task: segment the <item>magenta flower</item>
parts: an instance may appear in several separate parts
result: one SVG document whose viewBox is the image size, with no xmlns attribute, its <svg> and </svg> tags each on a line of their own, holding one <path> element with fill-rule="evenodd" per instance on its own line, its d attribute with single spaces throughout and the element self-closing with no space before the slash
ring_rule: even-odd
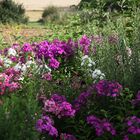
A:
<svg viewBox="0 0 140 140">
<path fill-rule="evenodd" d="M 91 45 L 91 41 L 86 35 L 82 35 L 84 36 L 79 40 L 79 44 L 82 46 L 82 50 L 84 54 L 84 55 L 88 55 L 89 53 L 89 46 Z"/>
<path fill-rule="evenodd" d="M 120 93 L 122 89 L 122 87 L 118 82 L 114 82 L 105 80 L 100 80 L 96 85 L 95 83 L 94 88 L 98 95 L 107 96 L 109 96 L 114 97 L 119 96 Z"/>
<path fill-rule="evenodd" d="M 75 115 L 75 109 L 73 109 L 72 105 L 66 101 L 65 102 L 65 98 L 63 96 L 57 95 L 56 94 L 54 95 L 48 100 L 44 101 L 44 111 L 48 112 L 49 113 L 53 114 L 59 118 L 66 117 L 74 117 Z"/>
<path fill-rule="evenodd" d="M 50 67 L 55 69 L 59 68 L 60 62 L 55 59 L 56 58 L 52 58 L 50 59 L 49 60 L 49 65 Z"/>
<path fill-rule="evenodd" d="M 33 50 L 32 46 L 28 43 L 25 43 L 21 49 L 24 53 L 28 52 L 32 52 Z"/>
<path fill-rule="evenodd" d="M 38 120 L 37 121 L 36 126 L 36 130 L 41 133 L 47 133 L 51 136 L 53 137 L 57 137 L 58 136 L 58 132 L 56 128 L 53 126 L 54 124 L 53 120 L 49 117 L 47 116 L 42 116 L 42 118 Z"/>
<path fill-rule="evenodd" d="M 92 94 L 88 92 L 84 92 L 80 94 L 77 99 L 74 100 L 73 105 L 74 109 L 77 111 L 78 111 L 82 108 L 81 107 L 85 106 L 88 100 L 91 96 Z"/>
<path fill-rule="evenodd" d="M 139 118 L 135 116 L 130 116 L 132 117 L 128 117 L 126 120 L 127 132 L 131 134 L 136 134 L 134 135 L 139 134 L 140 134 L 140 118 Z"/>
<path fill-rule="evenodd" d="M 51 81 L 52 80 L 52 76 L 50 72 L 48 73 L 46 73 L 42 75 L 42 77 L 44 80 Z"/>
<path fill-rule="evenodd" d="M 91 127 L 95 129 L 96 133 L 97 136 L 101 136 L 102 135 L 106 132 L 110 132 L 112 135 L 116 135 L 116 131 L 113 127 L 111 123 L 107 120 L 106 119 L 102 119 L 102 120 L 93 115 L 91 115 L 87 117 L 87 123 L 91 125 Z"/>
</svg>

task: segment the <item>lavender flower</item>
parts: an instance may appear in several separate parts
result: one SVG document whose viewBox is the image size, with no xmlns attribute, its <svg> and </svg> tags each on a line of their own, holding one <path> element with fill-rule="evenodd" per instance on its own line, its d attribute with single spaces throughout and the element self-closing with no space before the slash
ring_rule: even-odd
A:
<svg viewBox="0 0 140 140">
<path fill-rule="evenodd" d="M 91 41 L 86 35 L 82 35 L 84 36 L 79 40 L 79 44 L 83 47 L 82 48 L 84 55 L 88 55 L 89 51 L 89 46 L 91 45 Z"/>
<path fill-rule="evenodd" d="M 102 120 L 93 115 L 91 115 L 87 117 L 87 123 L 91 125 L 93 129 L 94 128 L 95 128 L 96 134 L 97 136 L 101 136 L 102 135 L 106 132 L 110 132 L 112 135 L 116 135 L 116 130 L 114 129 L 112 125 L 108 120 L 104 119 Z"/>
<path fill-rule="evenodd" d="M 140 134 L 140 118 L 139 118 L 135 116 L 130 116 L 132 117 L 128 117 L 126 120 L 127 126 L 126 124 L 127 128 L 127 132 L 131 134 Z"/>
<path fill-rule="evenodd" d="M 122 89 L 122 87 L 118 82 L 114 82 L 105 80 L 101 80 L 96 84 L 94 85 L 95 91 L 96 91 L 98 95 L 107 96 L 109 96 L 114 97 L 119 96 L 120 93 Z"/>
<path fill-rule="evenodd" d="M 28 52 L 32 52 L 33 48 L 32 47 L 29 43 L 25 43 L 22 48 L 21 50 L 25 53 Z"/>
<path fill-rule="evenodd" d="M 59 63 L 56 59 L 52 58 L 49 60 L 49 65 L 50 67 L 55 69 L 59 67 L 60 63 L 60 61 Z"/>
<path fill-rule="evenodd" d="M 77 111 L 79 111 L 80 110 L 82 106 L 86 105 L 86 104 L 88 100 L 91 95 L 92 94 L 88 92 L 84 92 L 80 94 L 77 99 L 74 100 L 73 105 L 74 109 Z"/>
<path fill-rule="evenodd" d="M 42 116 L 42 118 L 37 121 L 36 126 L 37 131 L 41 133 L 47 133 L 51 136 L 56 137 L 58 136 L 58 132 L 56 128 L 53 126 L 54 124 L 53 120 L 49 117 L 47 116 Z"/>
<path fill-rule="evenodd" d="M 63 96 L 57 95 L 56 94 L 54 95 L 49 99 L 51 100 L 48 100 L 44 101 L 44 109 L 45 111 L 53 114 L 59 118 L 66 117 L 74 117 L 75 115 L 75 109 L 73 109 L 72 105 L 66 101 L 65 102 L 65 98 Z"/>
</svg>

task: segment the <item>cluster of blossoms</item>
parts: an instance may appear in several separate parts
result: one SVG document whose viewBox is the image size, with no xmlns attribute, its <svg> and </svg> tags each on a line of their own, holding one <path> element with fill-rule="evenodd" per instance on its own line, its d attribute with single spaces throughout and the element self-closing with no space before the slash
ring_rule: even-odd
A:
<svg viewBox="0 0 140 140">
<path fill-rule="evenodd" d="M 96 82 L 96 79 L 100 79 L 101 80 L 105 78 L 105 74 L 100 71 L 102 70 L 96 69 L 92 72 L 92 78 L 95 79 Z"/>
<path fill-rule="evenodd" d="M 58 41 L 60 40 L 55 40 L 52 42 L 44 41 L 36 45 L 35 52 L 36 58 L 39 59 L 43 59 L 48 60 L 49 64 L 48 64 L 50 68 L 56 69 L 59 68 L 60 64 L 60 63 L 57 59 L 60 55 L 64 58 L 68 57 L 72 55 L 73 55 L 74 51 L 75 44 L 72 40 L 68 40 L 68 42 Z"/>
<path fill-rule="evenodd" d="M 91 96 L 92 94 L 88 92 L 84 92 L 80 94 L 77 98 L 77 99 L 74 100 L 73 105 L 74 109 L 77 111 L 79 111 L 83 105 L 84 106 L 85 106 L 88 100 Z"/>
<path fill-rule="evenodd" d="M 80 46 L 81 45 L 83 53 L 85 54 L 83 55 L 88 55 L 89 54 L 90 48 L 89 48 L 91 44 L 91 39 L 89 38 L 85 35 L 83 35 L 83 36 L 79 41 Z"/>
<path fill-rule="evenodd" d="M 127 132 L 130 134 L 136 134 L 134 135 L 139 134 L 140 134 L 140 118 L 139 118 L 135 116 L 130 116 L 132 117 L 129 117 L 126 119 L 127 123 Z"/>
<path fill-rule="evenodd" d="M 76 140 L 76 138 L 72 135 L 64 133 L 62 133 L 58 134 L 58 132 L 56 128 L 54 126 L 54 121 L 51 119 L 56 117 L 60 119 L 63 117 L 74 117 L 75 115 L 75 111 L 70 103 L 67 102 L 65 97 L 57 94 L 53 94 L 50 98 L 49 100 L 45 97 L 47 96 L 41 96 L 38 98 L 42 101 L 43 101 L 44 106 L 43 111 L 46 111 L 42 114 L 44 114 L 41 119 L 38 120 L 36 124 L 36 128 L 38 132 L 42 133 L 46 133 L 51 136 L 54 137 L 60 137 L 60 140 Z M 49 116 L 53 117 L 51 118 L 45 115 L 46 113 L 50 115 Z"/>
<path fill-rule="evenodd" d="M 58 132 L 56 128 L 54 127 L 54 123 L 52 119 L 48 116 L 42 116 L 41 119 L 37 120 L 36 127 L 37 131 L 41 133 L 46 133 L 50 135 L 50 136 L 57 137 L 58 136 Z"/>
<path fill-rule="evenodd" d="M 97 82 L 97 80 L 101 80 L 105 78 L 105 74 L 100 71 L 102 70 L 96 69 L 93 70 L 93 69 L 96 65 L 97 64 L 93 61 L 92 60 L 88 55 L 84 55 L 82 58 L 81 66 L 82 66 L 86 67 L 86 71 L 90 74 L 94 81 L 95 82 Z"/>
<path fill-rule="evenodd" d="M 84 55 L 82 58 L 81 66 L 84 66 L 86 63 L 88 67 L 90 67 L 95 66 L 95 62 L 93 61 L 92 60 L 88 55 Z"/>
<path fill-rule="evenodd" d="M 116 131 L 113 127 L 111 123 L 107 120 L 106 119 L 102 119 L 102 120 L 93 115 L 91 115 L 87 117 L 87 123 L 91 125 L 93 129 L 94 128 L 96 132 L 97 137 L 98 136 L 99 136 L 103 135 L 105 132 L 109 132 L 113 135 L 116 135 Z"/>
<path fill-rule="evenodd" d="M 67 117 L 74 117 L 75 115 L 75 109 L 73 109 L 72 105 L 68 102 L 66 101 L 65 97 L 55 94 L 48 100 L 45 100 L 44 103 L 44 110 L 49 113 L 51 113 L 58 117 L 58 118 Z"/>
<path fill-rule="evenodd" d="M 70 134 L 65 133 L 61 133 L 60 136 L 60 140 L 78 140 L 75 138 L 76 137 Z"/>
<path fill-rule="evenodd" d="M 8 69 L 4 72 L 6 73 L 0 73 L 0 95 L 2 95 L 8 90 L 10 92 L 12 92 L 20 88 L 20 84 L 18 80 L 19 80 L 18 77 L 19 72 L 18 74 L 18 72 L 12 69 Z"/>
<path fill-rule="evenodd" d="M 122 87 L 118 82 L 114 82 L 106 80 L 100 80 L 99 82 L 94 85 L 94 88 L 98 95 L 107 96 L 109 96 L 114 97 L 119 96 L 120 93 L 122 89 Z"/>
</svg>

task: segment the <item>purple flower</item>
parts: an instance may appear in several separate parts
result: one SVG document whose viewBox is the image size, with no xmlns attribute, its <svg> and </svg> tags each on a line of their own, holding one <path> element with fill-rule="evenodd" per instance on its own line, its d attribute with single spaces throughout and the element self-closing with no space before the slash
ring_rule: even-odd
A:
<svg viewBox="0 0 140 140">
<path fill-rule="evenodd" d="M 84 92 L 80 94 L 77 99 L 74 100 L 73 105 L 75 110 L 78 111 L 79 111 L 82 106 L 86 105 L 86 104 L 88 100 L 91 95 L 92 94 L 88 92 Z"/>
<path fill-rule="evenodd" d="M 91 127 L 95 129 L 96 133 L 97 136 L 101 136 L 102 135 L 106 132 L 110 132 L 112 135 L 116 135 L 116 131 L 113 127 L 111 123 L 107 120 L 106 119 L 102 119 L 102 120 L 93 115 L 91 115 L 87 117 L 87 123 L 91 125 Z"/>
<path fill-rule="evenodd" d="M 49 66 L 52 68 L 57 69 L 59 66 L 60 64 L 61 63 L 54 58 L 51 58 L 49 61 Z"/>
<path fill-rule="evenodd" d="M 51 100 L 48 100 L 44 101 L 44 111 L 49 112 L 47 113 L 51 113 L 53 114 L 59 118 L 66 117 L 74 117 L 75 115 L 75 109 L 73 109 L 72 105 L 66 101 L 64 100 L 66 100 L 65 97 L 58 95 L 54 94 L 56 95 L 51 95 L 53 96 L 49 99 Z"/>
<path fill-rule="evenodd" d="M 25 43 L 21 49 L 24 53 L 28 52 L 32 52 L 33 48 L 32 47 L 29 43 Z"/>
<path fill-rule="evenodd" d="M 135 116 L 130 116 L 132 117 L 128 117 L 126 120 L 127 132 L 131 134 L 140 134 L 140 118 L 139 118 Z"/>
<path fill-rule="evenodd" d="M 60 114 L 57 116 L 60 118 L 64 116 L 65 117 L 74 117 L 75 115 L 75 110 L 73 109 L 71 104 L 65 101 L 63 102 L 59 105 L 60 110 Z"/>
<path fill-rule="evenodd" d="M 124 140 L 129 140 L 129 139 L 128 135 L 125 135 L 123 139 Z"/>
<path fill-rule="evenodd" d="M 49 117 L 47 116 L 42 116 L 42 118 L 38 120 L 37 121 L 36 126 L 36 130 L 41 133 L 47 133 L 51 136 L 56 137 L 58 136 L 58 132 L 56 128 L 53 126 L 54 124 L 53 120 Z"/>
<path fill-rule="evenodd" d="M 54 94 L 51 96 L 51 100 L 52 100 L 59 104 L 65 101 L 66 101 L 66 100 L 65 96 L 60 95 L 56 94 Z"/>
<path fill-rule="evenodd" d="M 122 89 L 122 87 L 118 82 L 114 82 L 105 80 L 101 80 L 96 84 L 94 85 L 95 91 L 96 91 L 98 95 L 107 96 L 109 96 L 114 97 L 119 96 L 120 93 Z"/>
<path fill-rule="evenodd" d="M 84 55 L 88 55 L 89 51 L 89 46 L 91 45 L 91 41 L 86 35 L 82 35 L 84 36 L 79 40 L 79 44 L 82 46 L 82 50 L 84 54 Z"/>
<path fill-rule="evenodd" d="M 52 76 L 50 72 L 48 73 L 46 73 L 42 75 L 42 77 L 44 80 L 51 81 L 52 80 Z"/>
</svg>

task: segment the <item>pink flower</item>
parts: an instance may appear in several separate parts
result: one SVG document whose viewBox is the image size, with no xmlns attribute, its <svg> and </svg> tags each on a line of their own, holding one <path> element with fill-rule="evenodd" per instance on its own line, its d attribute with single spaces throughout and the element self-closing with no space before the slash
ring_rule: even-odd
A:
<svg viewBox="0 0 140 140">
<path fill-rule="evenodd" d="M 48 73 L 46 73 L 42 75 L 42 78 L 48 81 L 51 81 L 52 80 L 52 76 L 50 72 Z"/>
</svg>

